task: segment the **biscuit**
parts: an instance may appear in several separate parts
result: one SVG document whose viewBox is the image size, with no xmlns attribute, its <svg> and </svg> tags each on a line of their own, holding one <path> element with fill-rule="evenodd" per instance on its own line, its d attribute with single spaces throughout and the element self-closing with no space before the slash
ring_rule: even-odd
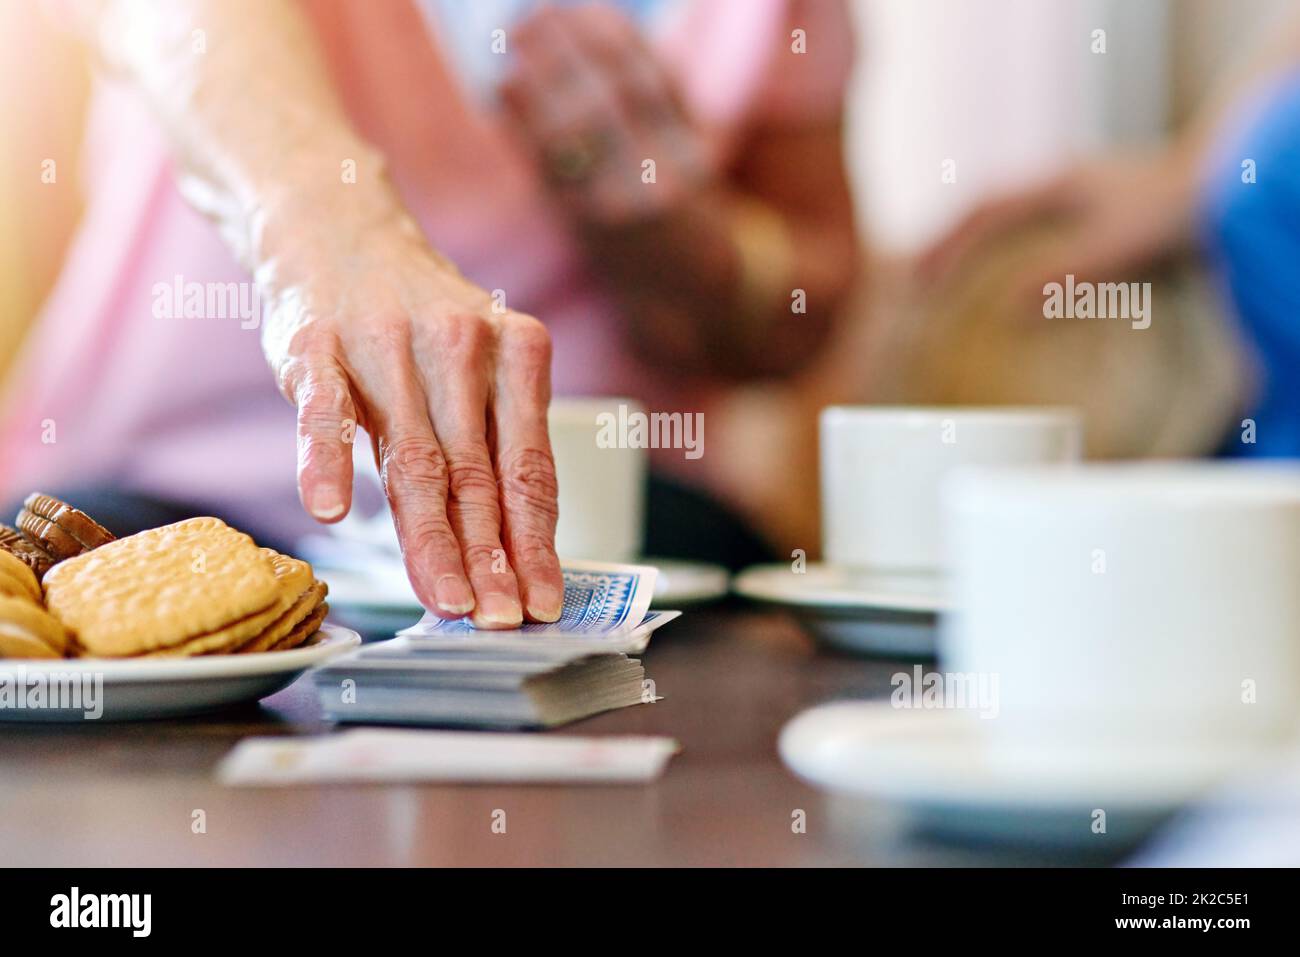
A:
<svg viewBox="0 0 1300 957">
<path fill-rule="evenodd" d="M 267 624 L 282 612 L 276 609 L 280 594 L 272 564 L 251 539 L 212 517 L 187 520 L 120 539 L 55 565 L 44 578 L 46 606 L 72 633 L 86 655 L 121 658 L 171 648 L 200 637 L 246 640 L 266 626 L 256 622 L 265 614 Z M 241 633 L 255 624 L 257 630 Z"/>
<path fill-rule="evenodd" d="M 318 631 L 328 613 L 329 607 L 328 603 L 322 603 L 291 632 L 268 650 L 273 652 L 293 649 L 306 643 Z"/>
<path fill-rule="evenodd" d="M 63 658 L 67 646 L 68 638 L 67 632 L 58 621 L 41 608 L 25 598 L 10 596 L 0 596 L 0 656 L 8 658 Z"/>
<path fill-rule="evenodd" d="M 87 551 L 78 541 L 56 524 L 24 509 L 18 513 L 17 522 L 20 532 L 32 543 L 50 554 L 56 562 L 77 556 Z"/>
<path fill-rule="evenodd" d="M 260 551 L 263 558 L 270 563 L 275 577 L 278 594 L 276 601 L 265 610 L 211 633 L 196 636 L 178 645 L 147 653 L 147 657 L 181 657 L 242 651 L 244 646 L 266 632 L 280 627 L 282 619 L 292 616 L 299 601 L 311 587 L 313 580 L 311 566 L 304 562 L 263 547 Z M 311 608 L 305 608 L 279 630 L 279 636 L 287 633 Z M 319 603 L 319 597 L 311 606 Z"/>
<path fill-rule="evenodd" d="M 206 654 L 218 654 L 231 652 L 259 634 L 277 620 L 282 611 L 278 602 L 267 608 L 214 631 L 194 636 L 172 646 L 143 653 L 140 657 L 161 658 L 190 657 Z"/>
<path fill-rule="evenodd" d="M 307 590 L 299 596 L 290 608 L 260 634 L 237 649 L 237 653 L 253 653 L 271 650 L 288 637 L 301 625 L 317 612 L 327 592 L 327 585 L 318 581 L 313 581 Z"/>
<path fill-rule="evenodd" d="M 277 586 L 286 609 L 314 583 L 313 571 L 310 565 L 305 561 L 281 554 L 269 548 L 262 548 L 261 552 L 270 563 L 275 574 Z"/>
<path fill-rule="evenodd" d="M 105 528 L 85 513 L 54 497 L 33 492 L 24 500 L 23 509 L 56 525 L 65 532 L 85 550 L 96 548 L 115 540 L 114 536 Z"/>
<path fill-rule="evenodd" d="M 38 605 L 42 603 L 42 593 L 40 584 L 33 570 L 23 561 L 7 551 L 0 550 L 0 594 L 12 595 L 21 597 L 25 596 Z"/>
<path fill-rule="evenodd" d="M 32 543 L 18 531 L 0 523 L 0 549 L 20 559 L 34 572 L 39 581 L 55 562 L 54 558 L 38 546 Z"/>
</svg>

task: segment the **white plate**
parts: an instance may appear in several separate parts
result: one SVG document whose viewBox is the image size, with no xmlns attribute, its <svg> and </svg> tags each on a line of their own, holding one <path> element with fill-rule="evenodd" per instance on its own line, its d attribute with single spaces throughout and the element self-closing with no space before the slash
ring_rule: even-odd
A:
<svg viewBox="0 0 1300 957">
<path fill-rule="evenodd" d="M 369 615 L 414 616 L 407 624 L 412 624 L 424 612 L 410 585 L 405 570 L 397 559 L 359 546 L 340 553 L 338 543 L 316 536 L 302 543 L 301 552 L 315 566 L 318 577 L 329 586 L 330 606 L 343 610 L 355 610 Z M 638 563 L 655 565 L 659 570 L 652 606 L 658 608 L 674 608 L 721 599 L 728 594 L 730 582 L 727 570 L 721 566 L 670 559 L 645 558 Z"/>
<path fill-rule="evenodd" d="M 359 645 L 361 640 L 355 631 L 325 623 L 310 644 L 286 651 L 177 658 L 91 659 L 6 659 L 0 662 L 0 674 L 10 681 L 25 675 L 30 689 L 33 676 L 41 676 L 49 683 L 64 681 L 93 682 L 87 690 L 102 682 L 102 716 L 96 720 L 87 717 L 85 708 L 73 709 L 0 707 L 0 721 L 59 722 L 105 720 L 109 721 L 169 718 L 202 713 L 259 700 L 284 689 L 309 669 Z"/>
<path fill-rule="evenodd" d="M 779 750 L 786 764 L 800 777 L 831 790 L 873 798 L 900 808 L 917 828 L 959 838 L 1095 846 L 1103 837 L 1094 830 L 1097 810 L 1105 811 L 1105 837 L 1123 843 L 1141 836 L 1165 816 L 1246 764 L 1252 757 L 1211 747 L 1170 749 L 1098 748 L 1089 751 L 998 747 L 985 736 L 977 714 L 959 711 L 898 709 L 885 701 L 836 703 L 818 707 L 792 718 L 780 735 Z"/>
<path fill-rule="evenodd" d="M 808 565 L 803 573 L 796 573 L 789 563 L 754 566 L 739 573 L 732 581 L 733 591 L 752 600 L 778 605 L 793 610 L 815 637 L 831 646 L 851 653 L 932 658 L 936 652 L 936 617 L 948 604 L 942 580 L 932 575 L 871 572 L 819 564 Z"/>
</svg>

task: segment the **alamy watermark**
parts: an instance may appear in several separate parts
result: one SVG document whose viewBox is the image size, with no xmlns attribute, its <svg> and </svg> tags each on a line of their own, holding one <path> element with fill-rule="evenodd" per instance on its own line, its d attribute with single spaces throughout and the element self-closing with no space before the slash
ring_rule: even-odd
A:
<svg viewBox="0 0 1300 957">
<path fill-rule="evenodd" d="M 29 672 L 24 665 L 16 668 L 0 670 L 0 710 L 41 710 L 80 711 L 85 720 L 97 720 L 103 715 L 103 674 L 96 672 L 44 670 Z"/>
<path fill-rule="evenodd" d="M 628 405 L 620 403 L 617 413 L 605 410 L 596 416 L 597 433 L 596 442 L 599 448 L 683 449 L 685 459 L 698 459 L 704 454 L 703 413 L 659 412 L 648 413 L 629 409 Z"/>
<path fill-rule="evenodd" d="M 1132 329 L 1145 330 L 1151 325 L 1152 287 L 1151 282 L 1109 283 L 1077 282 L 1074 274 L 1067 274 L 1064 283 L 1052 282 L 1043 286 L 1044 297 L 1043 316 L 1050 319 L 1117 319 L 1130 321 Z"/>
<path fill-rule="evenodd" d="M 208 282 L 188 281 L 178 273 L 171 282 L 156 282 L 152 288 L 152 315 L 158 319 L 237 320 L 242 329 L 251 330 L 260 327 L 264 313 L 262 298 L 255 283 L 248 281 Z"/>
<path fill-rule="evenodd" d="M 129 930 L 134 938 L 150 937 L 152 895 L 148 893 L 85 893 L 77 886 L 72 886 L 67 894 L 55 894 L 50 900 L 51 911 L 49 921 L 51 928 L 66 929 L 89 928 L 93 929 L 116 928 Z"/>
<path fill-rule="evenodd" d="M 995 673 L 968 673 L 926 672 L 921 665 L 915 665 L 911 672 L 897 672 L 891 678 L 891 684 L 894 688 L 890 698 L 891 706 L 898 709 L 934 710 L 940 709 L 977 711 L 982 719 L 996 718 L 1000 712 L 999 697 L 999 675 Z"/>
</svg>

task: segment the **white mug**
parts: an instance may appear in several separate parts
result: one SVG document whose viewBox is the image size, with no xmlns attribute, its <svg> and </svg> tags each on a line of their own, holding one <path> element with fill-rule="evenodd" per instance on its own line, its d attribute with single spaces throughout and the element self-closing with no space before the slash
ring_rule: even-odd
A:
<svg viewBox="0 0 1300 957">
<path fill-rule="evenodd" d="M 625 561 L 638 559 L 642 553 L 647 467 L 646 449 L 621 446 L 617 440 L 623 430 L 601 427 L 611 415 L 616 424 L 622 406 L 625 415 L 641 411 L 641 405 L 624 398 L 555 398 L 548 411 L 549 430 L 559 489 L 559 516 L 556 540 L 557 552 L 561 558 Z M 377 500 L 376 508 L 367 516 L 359 506 L 329 531 L 338 538 L 365 543 L 398 555 L 399 546 L 390 511 L 382 497 L 381 486 L 367 437 L 357 441 L 353 464 L 359 491 L 364 488 L 368 498 Z"/>
<path fill-rule="evenodd" d="M 647 451 L 618 441 L 625 431 L 610 427 L 610 422 L 644 410 L 629 398 L 558 398 L 553 400 L 547 417 L 559 488 L 559 516 L 556 540 L 557 552 L 561 558 L 625 561 L 637 560 L 642 554 L 647 470 Z"/>
<path fill-rule="evenodd" d="M 1200 463 L 1082 465 L 1074 468 L 972 469 L 953 476 L 944 492 L 952 564 L 950 583 L 954 609 L 941 624 L 940 661 L 944 672 L 997 679 L 997 719 L 982 723 L 1001 740 L 1050 747 L 1202 746 L 1210 741 L 1227 753 L 1291 734 L 1300 706 L 1300 466 Z"/>
<path fill-rule="evenodd" d="M 1080 414 L 1072 410 L 1051 408 L 901 407 L 827 407 L 820 415 L 822 538 L 824 557 L 830 564 L 895 572 L 936 572 L 943 568 L 939 489 L 943 478 L 956 467 L 972 464 L 1005 464 L 1077 461 L 1083 445 Z"/>
</svg>

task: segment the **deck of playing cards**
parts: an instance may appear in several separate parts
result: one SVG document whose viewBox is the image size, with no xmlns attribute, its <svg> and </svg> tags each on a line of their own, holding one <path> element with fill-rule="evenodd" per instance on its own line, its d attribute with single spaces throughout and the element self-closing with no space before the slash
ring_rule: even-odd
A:
<svg viewBox="0 0 1300 957">
<path fill-rule="evenodd" d="M 368 645 L 316 671 L 313 678 L 324 711 L 333 721 L 504 729 L 556 726 L 611 709 L 654 701 L 637 655 L 644 649 L 652 632 L 681 613 L 648 611 L 657 573 L 654 567 L 597 563 L 566 563 L 564 570 L 565 595 L 561 618 L 553 624 L 528 624 L 511 631 L 479 631 L 466 620 L 446 621 L 430 615 L 392 640 Z"/>
</svg>

